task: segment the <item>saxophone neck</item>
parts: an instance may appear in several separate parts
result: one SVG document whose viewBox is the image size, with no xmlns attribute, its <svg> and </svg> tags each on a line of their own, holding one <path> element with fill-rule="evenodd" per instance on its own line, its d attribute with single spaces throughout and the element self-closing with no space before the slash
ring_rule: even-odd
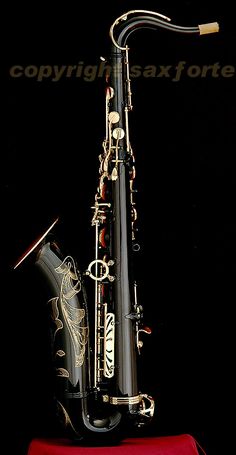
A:
<svg viewBox="0 0 236 455">
<path fill-rule="evenodd" d="M 170 18 L 159 13 L 145 10 L 131 10 L 123 14 L 115 20 L 110 28 L 110 37 L 114 45 L 121 50 L 126 50 L 127 41 L 131 34 L 140 29 L 149 29 L 153 30 L 162 29 L 178 33 L 202 35 L 203 34 L 215 33 L 219 31 L 219 24 L 216 22 L 212 22 L 195 26 L 183 26 L 172 24 Z"/>
</svg>

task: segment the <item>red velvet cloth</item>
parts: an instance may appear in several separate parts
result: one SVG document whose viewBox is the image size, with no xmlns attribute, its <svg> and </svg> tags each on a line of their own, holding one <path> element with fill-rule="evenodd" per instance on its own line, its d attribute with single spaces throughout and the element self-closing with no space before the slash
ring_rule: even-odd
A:
<svg viewBox="0 0 236 455">
<path fill-rule="evenodd" d="M 199 455 L 195 440 L 191 435 L 183 434 L 184 435 L 161 437 L 132 438 L 128 438 L 121 442 L 119 446 L 94 447 L 74 446 L 68 440 L 38 439 L 34 439 L 30 444 L 27 455 L 104 455 L 104 453 L 107 455 Z"/>
</svg>

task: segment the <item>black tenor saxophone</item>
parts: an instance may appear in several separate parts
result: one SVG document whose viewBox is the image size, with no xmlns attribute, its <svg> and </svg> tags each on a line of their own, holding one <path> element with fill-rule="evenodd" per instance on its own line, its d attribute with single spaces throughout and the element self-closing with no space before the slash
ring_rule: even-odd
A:
<svg viewBox="0 0 236 455">
<path fill-rule="evenodd" d="M 110 28 L 111 49 L 109 62 L 110 72 L 105 93 L 106 119 L 106 131 L 99 160 L 99 177 L 93 208 L 92 224 L 95 233 L 94 258 L 82 274 L 78 269 L 76 260 L 71 255 L 63 256 L 55 240 L 49 237 L 57 220 L 53 224 L 34 246 L 16 265 L 16 268 L 29 253 L 36 253 L 35 264 L 42 274 L 48 285 L 53 323 L 53 354 L 56 376 L 56 395 L 59 413 L 64 425 L 70 432 L 73 438 L 78 441 L 111 441 L 131 426 L 140 428 L 151 422 L 154 414 L 154 399 L 146 393 L 139 392 L 138 358 L 143 346 L 142 334 L 148 334 L 152 331 L 143 325 L 143 308 L 138 299 L 138 287 L 134 274 L 133 266 L 136 252 L 140 247 L 136 238 L 137 212 L 135 202 L 135 162 L 130 140 L 129 123 L 129 114 L 132 109 L 128 38 L 139 29 L 164 29 L 171 32 L 187 34 L 201 34 L 218 32 L 218 23 L 213 23 L 190 27 L 185 27 L 171 24 L 170 19 L 158 13 L 144 10 L 132 10 L 117 18 Z M 87 303 L 85 283 L 90 280 L 93 284 L 94 310 Z"/>
</svg>

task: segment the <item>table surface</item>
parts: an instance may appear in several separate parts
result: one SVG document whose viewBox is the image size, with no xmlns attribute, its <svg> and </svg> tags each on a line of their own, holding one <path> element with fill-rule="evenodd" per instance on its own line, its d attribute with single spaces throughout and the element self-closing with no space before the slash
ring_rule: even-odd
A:
<svg viewBox="0 0 236 455">
<path fill-rule="evenodd" d="M 71 441 L 64 439 L 33 439 L 30 444 L 27 455 L 79 455 L 104 454 L 104 450 L 107 455 L 158 455 L 199 455 L 195 439 L 190 434 L 181 434 L 183 435 L 158 437 L 132 438 L 128 438 L 122 441 L 119 445 L 111 446 L 91 447 L 85 446 L 73 445 Z"/>
</svg>

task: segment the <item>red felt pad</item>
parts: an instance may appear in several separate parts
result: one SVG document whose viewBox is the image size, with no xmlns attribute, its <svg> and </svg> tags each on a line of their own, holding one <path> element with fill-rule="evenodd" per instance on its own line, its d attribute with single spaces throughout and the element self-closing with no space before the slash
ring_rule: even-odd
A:
<svg viewBox="0 0 236 455">
<path fill-rule="evenodd" d="M 128 438 L 121 442 L 119 446 L 93 447 L 85 447 L 72 445 L 70 441 L 57 439 L 35 439 L 31 441 L 27 455 L 104 455 L 105 452 L 108 455 L 199 455 L 195 440 L 191 435 L 183 434 L 183 435 L 160 437 L 132 438 Z"/>
</svg>

